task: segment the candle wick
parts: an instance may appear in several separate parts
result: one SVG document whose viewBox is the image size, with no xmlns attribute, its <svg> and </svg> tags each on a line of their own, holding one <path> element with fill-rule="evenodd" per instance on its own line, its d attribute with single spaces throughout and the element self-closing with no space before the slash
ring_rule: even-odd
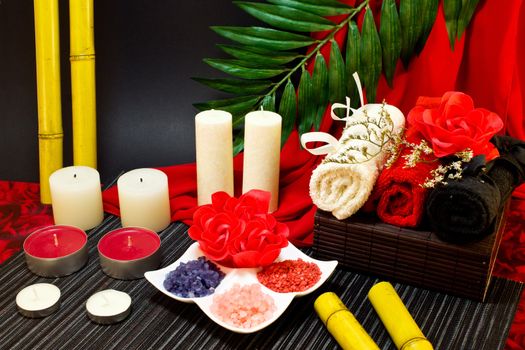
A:
<svg viewBox="0 0 525 350">
<path fill-rule="evenodd" d="M 58 247 L 58 238 L 56 234 L 54 232 L 53 236 L 54 242 L 55 247 Z"/>
<path fill-rule="evenodd" d="M 74 177 L 75 178 L 77 178 L 77 174 L 75 172 Z"/>
<path fill-rule="evenodd" d="M 260 108 L 261 111 L 264 111 L 263 105 L 261 105 Z"/>
<path fill-rule="evenodd" d="M 36 288 L 34 286 L 30 289 L 32 289 L 34 295 L 34 299 L 36 300 L 39 299 Z"/>
<path fill-rule="evenodd" d="M 132 245 L 132 240 L 130 235 L 128 235 L 127 238 L 127 243 L 128 247 L 131 247 Z"/>
<path fill-rule="evenodd" d="M 143 178 L 140 178 L 140 182 L 142 183 L 143 182 Z"/>
</svg>

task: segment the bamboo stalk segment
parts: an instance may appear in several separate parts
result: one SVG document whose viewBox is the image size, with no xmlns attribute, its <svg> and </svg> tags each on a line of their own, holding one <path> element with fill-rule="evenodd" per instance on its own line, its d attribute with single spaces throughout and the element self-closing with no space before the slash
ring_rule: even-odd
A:
<svg viewBox="0 0 525 350">
<path fill-rule="evenodd" d="M 45 204 L 51 204 L 51 199 L 48 180 L 51 173 L 63 166 L 63 133 L 62 129 L 60 73 L 59 44 L 59 21 L 58 0 L 34 0 L 35 40 L 38 111 L 39 164 L 40 174 L 40 188 L 41 202 Z"/>
<path fill-rule="evenodd" d="M 95 64 L 93 0 L 70 0 L 70 58 L 71 66 L 73 137 L 73 161 L 75 165 L 82 165 L 97 168 L 96 107 Z"/>
</svg>

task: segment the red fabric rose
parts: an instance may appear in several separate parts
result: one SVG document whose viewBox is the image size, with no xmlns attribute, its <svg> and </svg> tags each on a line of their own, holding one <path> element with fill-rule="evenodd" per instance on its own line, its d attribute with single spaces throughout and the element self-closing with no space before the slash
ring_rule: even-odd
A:
<svg viewBox="0 0 525 350">
<path fill-rule="evenodd" d="M 471 97 L 463 93 L 451 91 L 444 94 L 438 108 L 426 108 L 422 106 L 417 106 L 410 111 L 407 118 L 409 123 L 421 133 L 426 140 L 430 142 L 435 155 L 441 157 L 451 155 L 469 148 L 473 151 L 474 156 L 484 154 L 488 161 L 498 156 L 497 149 L 489 142 L 490 138 L 503 128 L 504 124 L 499 115 L 482 108 L 475 108 Z"/>
<path fill-rule="evenodd" d="M 268 212 L 270 197 L 269 191 L 251 190 L 237 199 L 224 192 L 218 192 L 212 195 L 212 204 L 202 206 L 194 213 L 193 224 L 188 231 L 189 236 L 194 240 L 198 241 L 201 249 L 208 258 L 223 265 L 233 267 L 256 267 L 269 265 L 279 256 L 282 247 L 287 246 L 289 229 L 287 225 L 279 222 Z"/>
</svg>

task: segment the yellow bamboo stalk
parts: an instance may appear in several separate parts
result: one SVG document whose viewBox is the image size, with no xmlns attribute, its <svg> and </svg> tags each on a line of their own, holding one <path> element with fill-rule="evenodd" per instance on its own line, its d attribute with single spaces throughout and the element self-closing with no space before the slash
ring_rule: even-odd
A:
<svg viewBox="0 0 525 350">
<path fill-rule="evenodd" d="M 97 168 L 96 116 L 95 60 L 94 39 L 93 0 L 70 0 L 70 50 L 71 72 L 72 96 L 73 158 L 74 165 L 83 165 Z"/>
<path fill-rule="evenodd" d="M 59 47 L 59 25 L 58 0 L 34 0 L 35 40 L 38 108 L 39 167 L 40 171 L 40 185 L 41 203 L 51 204 L 51 199 L 49 187 L 49 175 L 56 170 L 62 168 L 63 160 L 63 138 L 61 108 L 60 70 Z"/>
</svg>

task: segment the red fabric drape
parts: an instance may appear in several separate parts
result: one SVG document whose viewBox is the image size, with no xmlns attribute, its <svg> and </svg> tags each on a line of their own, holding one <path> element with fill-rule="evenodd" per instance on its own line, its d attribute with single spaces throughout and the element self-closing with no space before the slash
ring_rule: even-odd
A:
<svg viewBox="0 0 525 350">
<path fill-rule="evenodd" d="M 289 227 L 291 240 L 299 246 L 310 245 L 312 241 L 313 218 L 316 209 L 313 205 L 308 193 L 308 187 L 311 171 L 322 158 L 313 156 L 300 148 L 298 133 L 294 131 L 282 149 L 280 165 L 281 171 L 279 197 L 279 209 L 272 214 L 280 221 L 287 223 Z M 197 207 L 196 170 L 195 163 L 161 168 L 168 176 L 170 203 L 172 214 L 172 221 L 181 221 L 189 225 L 192 223 L 192 216 Z M 103 192 L 104 210 L 119 216 L 117 188 L 114 186 Z M 234 158 L 234 169 L 235 195 L 241 195 L 242 173 L 242 153 Z M 329 115 L 330 110 L 328 109 L 323 121 L 322 130 L 329 130 L 332 124 L 332 120 Z"/>
<path fill-rule="evenodd" d="M 455 50 L 451 50 L 446 29 L 442 6 L 440 6 L 435 24 L 424 48 L 420 55 L 412 60 L 406 70 L 399 61 L 396 71 L 393 89 L 389 88 L 384 78 L 379 79 L 378 100 L 385 99 L 391 104 L 398 106 L 405 114 L 414 106 L 419 96 L 442 96 L 444 92 L 452 90 L 462 91 L 472 96 L 476 106 L 483 107 L 498 113 L 505 122 L 505 133 L 525 140 L 525 120 L 522 115 L 525 90 L 525 64 L 519 61 L 525 59 L 525 25 L 525 7 L 520 0 L 508 0 L 504 2 L 496 0 L 481 0 L 471 23 L 463 36 L 455 45 Z M 280 205 L 275 216 L 290 226 L 290 239 L 294 244 L 307 245 L 312 244 L 313 217 L 315 210 L 308 193 L 308 184 L 311 173 L 319 160 L 299 147 L 298 136 L 294 131 L 283 149 L 281 155 Z M 172 218 L 190 224 L 196 205 L 196 173 L 194 163 L 161 168 L 169 177 Z M 118 215 L 118 201 L 116 188 L 111 188 L 104 192 L 104 206 L 106 211 Z M 239 186 L 242 169 L 242 155 L 238 155 L 234 161 L 236 184 Z M 322 130 L 328 131 L 333 124 L 326 112 Z M 344 42 L 344 35 L 337 35 L 336 40 L 341 47 Z M 514 194 L 525 199 L 525 189 Z M 321 52 L 328 58 L 329 50 L 325 49 Z M 344 0 L 351 5 L 355 1 Z"/>
</svg>

